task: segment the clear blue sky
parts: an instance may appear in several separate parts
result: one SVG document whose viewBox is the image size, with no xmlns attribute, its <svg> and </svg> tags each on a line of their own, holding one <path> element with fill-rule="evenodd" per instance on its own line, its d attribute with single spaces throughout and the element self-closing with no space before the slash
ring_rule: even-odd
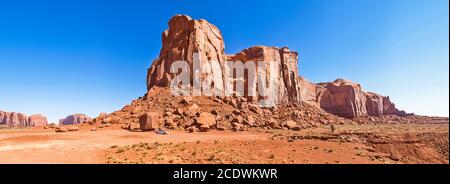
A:
<svg viewBox="0 0 450 184">
<path fill-rule="evenodd" d="M 253 45 L 287 46 L 300 52 L 300 74 L 313 82 L 331 81 L 337 78 L 345 78 L 361 83 L 365 89 L 387 95 L 402 109 L 420 114 L 449 116 L 449 0 L 327 0 L 257 1 L 157 0 L 153 1 L 121 0 L 1 0 L 0 8 L 0 110 L 46 114 L 52 122 L 72 113 L 85 113 L 93 117 L 102 112 L 113 112 L 146 92 L 146 71 L 158 54 L 161 46 L 161 32 L 167 28 L 167 22 L 174 14 L 187 14 L 197 19 L 204 18 L 216 25 L 222 30 L 226 43 L 226 53 L 234 53 Z"/>
</svg>

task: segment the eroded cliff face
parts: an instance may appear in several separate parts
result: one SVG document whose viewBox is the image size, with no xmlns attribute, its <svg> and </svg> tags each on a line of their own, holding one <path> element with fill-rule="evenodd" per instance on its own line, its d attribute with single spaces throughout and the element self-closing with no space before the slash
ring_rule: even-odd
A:
<svg viewBox="0 0 450 184">
<path fill-rule="evenodd" d="M 31 115 L 28 119 L 28 121 L 31 127 L 32 126 L 47 126 L 48 124 L 48 122 L 47 117 L 44 116 L 40 114 L 34 114 L 36 115 Z"/>
<path fill-rule="evenodd" d="M 214 82 L 213 89 L 223 95 L 231 90 L 235 94 L 237 85 L 244 83 L 243 95 L 251 102 L 257 102 L 262 99 L 268 100 L 274 104 L 285 104 L 307 102 L 328 112 L 342 117 L 351 118 L 363 116 L 377 116 L 389 114 L 403 116 L 408 115 L 403 111 L 398 110 L 388 97 L 369 92 L 365 92 L 359 84 L 346 80 L 339 79 L 332 82 L 315 84 L 299 76 L 298 61 L 298 53 L 291 51 L 286 47 L 281 48 L 262 46 L 251 47 L 233 55 L 228 55 L 224 53 L 225 46 L 223 38 L 219 29 L 205 20 L 195 20 L 188 16 L 182 15 L 176 15 L 169 22 L 169 28 L 162 33 L 162 47 L 159 58 L 154 61 L 147 74 L 147 87 L 149 91 L 154 87 L 169 87 L 170 83 L 175 77 L 177 72 L 171 72 L 171 65 L 178 60 L 187 62 L 187 67 L 191 72 L 189 78 L 192 86 L 194 79 L 194 73 L 193 69 L 195 53 L 199 59 L 201 68 L 208 68 L 200 72 L 200 79 L 208 78 Z M 256 66 L 255 71 L 247 71 L 243 78 L 237 78 L 236 71 L 228 71 L 225 66 L 230 62 L 243 62 L 244 68 L 251 60 Z M 263 75 L 268 82 L 273 78 L 277 80 L 276 87 L 266 93 L 276 93 L 276 95 L 262 95 L 256 90 L 261 90 L 261 84 L 256 80 Z M 272 71 L 266 67 L 263 72 L 259 65 L 272 66 L 276 69 Z M 231 83 L 232 89 L 226 85 Z M 235 78 L 229 79 L 229 75 Z"/>
<path fill-rule="evenodd" d="M 360 85 L 349 81 L 343 80 L 337 80 L 330 83 L 325 83 L 321 84 L 325 89 L 319 98 L 320 107 L 327 111 L 340 116 L 351 118 L 362 116 L 367 114 L 365 93 L 362 90 Z"/>
<path fill-rule="evenodd" d="M 216 61 L 220 63 L 223 63 L 225 59 L 224 48 L 225 48 L 222 35 L 218 28 L 205 20 L 193 20 L 190 16 L 178 15 L 172 18 L 169 22 L 169 29 L 165 30 L 162 35 L 162 47 L 159 58 L 155 60 L 150 68 L 149 67 L 147 78 L 147 86 L 149 90 L 154 86 L 166 87 L 170 85 L 170 81 L 174 78 L 174 74 L 171 75 L 170 68 L 175 61 L 184 61 L 188 63 L 190 71 L 193 69 L 194 53 L 198 53 L 201 66 L 207 65 L 211 65 L 211 61 Z M 222 73 L 216 74 L 212 71 L 209 71 L 203 75 L 222 76 Z M 191 74 L 191 82 L 193 76 Z"/>
<path fill-rule="evenodd" d="M 278 82 L 275 87 L 277 95 L 272 95 L 277 99 L 273 99 L 274 103 L 297 103 L 301 101 L 300 90 L 300 79 L 298 73 L 298 53 L 290 51 L 287 47 L 282 48 L 262 46 L 256 46 L 244 50 L 234 55 L 227 55 L 227 61 L 236 62 L 243 62 L 244 64 L 253 61 L 257 67 L 255 72 L 248 72 L 248 75 L 244 75 L 245 96 L 249 98 L 254 102 L 258 102 L 256 101 L 263 96 L 257 93 L 258 84 L 256 80 L 252 82 L 248 80 L 250 73 L 253 73 L 253 79 L 258 79 L 258 75 L 263 75 L 260 69 L 262 68 L 266 69 L 265 73 L 266 77 L 264 77 L 268 80 L 272 77 Z M 270 64 L 275 68 L 274 72 L 270 72 Z M 266 66 L 259 68 L 260 63 Z M 254 95 L 249 95 L 252 90 Z M 224 75 L 230 75 L 229 73 Z"/>
<path fill-rule="evenodd" d="M 231 83 L 234 87 L 241 80 L 245 83 L 243 95 L 256 102 L 257 100 L 267 98 L 274 103 L 301 102 L 298 69 L 298 54 L 289 50 L 288 48 L 283 48 L 260 46 L 252 47 L 244 50 L 234 55 L 226 55 L 224 52 L 225 45 L 221 33 L 217 27 L 204 20 L 196 20 L 184 15 L 176 15 L 169 22 L 169 29 L 164 32 L 162 38 L 163 45 L 158 59 L 156 59 L 148 70 L 147 81 L 148 90 L 155 86 L 164 87 L 168 87 L 175 76 L 171 69 L 172 64 L 177 61 L 186 61 L 191 72 L 190 79 L 192 85 L 195 71 L 193 71 L 194 57 L 198 57 L 202 68 L 204 69 L 199 76 L 202 79 L 209 77 L 214 83 L 213 87 L 216 94 L 226 95 L 226 90 L 231 90 L 233 95 L 237 93 L 235 87 L 231 89 L 226 87 L 226 83 Z M 254 80 L 248 80 L 248 74 L 242 79 L 225 80 L 226 76 L 233 76 L 235 71 L 229 71 L 225 69 L 226 61 L 239 61 L 245 64 L 250 61 L 254 61 L 256 68 L 260 60 L 265 66 L 270 64 L 277 68 L 275 72 L 255 70 L 253 73 Z M 258 87 L 257 78 L 263 72 L 267 72 L 266 78 L 274 77 L 278 81 L 277 86 L 277 94 L 275 99 L 266 95 L 257 95 L 256 91 Z M 193 56 L 196 52 L 199 56 Z M 271 90 L 266 93 L 271 93 Z"/>
<path fill-rule="evenodd" d="M 0 111 L 0 125 L 4 125 L 13 127 L 17 127 L 38 126 L 45 126 L 48 124 L 47 119 L 45 116 L 39 114 L 33 115 L 32 114 L 29 118 L 26 114 L 14 112 L 8 112 Z"/>
<path fill-rule="evenodd" d="M 362 87 L 358 84 L 351 81 L 340 79 L 335 80 L 334 82 L 322 83 L 317 84 L 318 88 L 317 99 L 314 103 L 316 103 L 323 109 L 331 113 L 342 117 L 351 118 L 366 116 L 373 116 L 390 115 L 404 116 L 409 115 L 403 111 L 398 110 L 395 106 L 389 99 L 390 98 L 375 93 L 363 91 Z"/>
</svg>

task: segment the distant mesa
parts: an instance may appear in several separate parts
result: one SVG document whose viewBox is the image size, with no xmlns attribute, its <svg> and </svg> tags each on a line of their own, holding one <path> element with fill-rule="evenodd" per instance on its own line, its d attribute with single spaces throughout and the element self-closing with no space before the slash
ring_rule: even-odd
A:
<svg viewBox="0 0 450 184">
<path fill-rule="evenodd" d="M 73 115 L 68 116 L 65 118 L 60 120 L 59 123 L 63 125 L 66 125 L 81 124 L 92 120 L 92 118 L 84 114 L 75 114 Z"/>
<path fill-rule="evenodd" d="M 30 126 L 47 126 L 48 124 L 48 122 L 47 117 L 44 116 L 40 114 L 34 114 L 29 117 L 29 120 Z"/>
<path fill-rule="evenodd" d="M 0 111 L 0 125 L 2 125 L 12 127 L 29 127 L 46 126 L 48 123 L 47 117 L 44 116 L 40 114 L 36 114 L 29 116 L 23 113 L 12 112 L 8 112 Z"/>
<path fill-rule="evenodd" d="M 358 84 L 347 80 L 339 79 L 333 82 L 325 83 L 321 83 L 317 85 L 317 102 L 321 108 L 333 114 L 348 118 L 352 118 L 369 115 L 370 116 L 393 115 L 402 116 L 413 115 L 397 109 L 394 104 L 390 101 L 389 97 L 383 96 L 375 93 L 363 91 L 359 83 Z"/>
</svg>

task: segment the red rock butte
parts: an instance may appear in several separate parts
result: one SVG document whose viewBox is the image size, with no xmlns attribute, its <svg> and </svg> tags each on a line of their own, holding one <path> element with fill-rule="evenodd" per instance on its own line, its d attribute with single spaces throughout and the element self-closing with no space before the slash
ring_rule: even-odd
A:
<svg viewBox="0 0 450 184">
<path fill-rule="evenodd" d="M 225 61 L 262 61 L 267 64 L 276 64 L 279 71 L 274 74 L 281 81 L 278 87 L 278 99 L 274 99 L 278 104 L 282 104 L 306 102 L 315 106 L 323 109 L 330 113 L 343 117 L 352 118 L 363 116 L 370 116 L 391 115 L 404 116 L 409 115 L 403 111 L 398 110 L 388 97 L 374 93 L 364 91 L 359 84 L 347 80 L 339 79 L 332 82 L 315 84 L 305 79 L 299 75 L 298 62 L 298 53 L 290 50 L 286 47 L 255 46 L 244 50 L 236 54 L 230 55 L 224 53 L 225 46 L 223 37 L 220 31 L 217 27 L 205 20 L 195 20 L 188 16 L 184 15 L 176 15 L 169 22 L 169 28 L 162 33 L 162 48 L 159 56 L 148 70 L 147 79 L 147 89 L 150 90 L 154 87 L 168 87 L 175 74 L 170 73 L 170 67 L 176 61 L 186 61 L 190 66 L 192 71 L 194 58 L 194 53 L 198 53 L 200 57 L 200 65 L 211 65 L 212 60 L 219 62 L 222 69 L 219 74 L 216 70 L 203 71 L 202 75 L 209 75 L 217 79 L 222 79 L 226 74 L 223 69 Z M 251 101 L 255 102 L 259 97 L 249 97 L 247 92 L 256 86 L 246 85 L 245 96 Z M 248 84 L 248 75 L 243 83 Z M 222 86 L 217 89 L 224 89 Z M 254 75 L 258 75 L 257 71 Z"/>
<path fill-rule="evenodd" d="M 2 125 L 14 127 L 18 127 L 39 126 L 46 126 L 48 123 L 47 118 L 44 116 L 39 114 L 35 114 L 28 117 L 28 116 L 22 113 L 10 112 L 6 112 L 0 111 L 0 125 Z"/>
</svg>

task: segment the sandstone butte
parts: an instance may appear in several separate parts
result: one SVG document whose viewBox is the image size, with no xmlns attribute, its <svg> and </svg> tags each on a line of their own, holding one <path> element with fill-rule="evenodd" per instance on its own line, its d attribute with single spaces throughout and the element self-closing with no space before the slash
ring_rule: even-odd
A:
<svg viewBox="0 0 450 184">
<path fill-rule="evenodd" d="M 0 111 L 0 125 L 15 127 L 42 126 L 46 126 L 48 123 L 47 119 L 45 116 L 38 114 L 32 115 L 28 117 L 28 116 L 22 113 Z"/>
<path fill-rule="evenodd" d="M 81 124 L 92 120 L 92 118 L 84 114 L 75 114 L 73 115 L 68 116 L 65 118 L 60 120 L 59 123 L 63 125 L 68 125 Z"/>
<path fill-rule="evenodd" d="M 184 15 L 176 15 L 169 22 L 169 28 L 162 33 L 162 48 L 160 52 L 159 58 L 156 59 L 148 70 L 147 79 L 147 88 L 149 92 L 154 87 L 168 87 L 175 74 L 170 73 L 170 65 L 176 61 L 186 61 L 190 66 L 192 72 L 193 57 L 194 53 L 198 53 L 200 57 L 200 61 L 201 65 L 211 65 L 211 61 L 217 61 L 224 68 L 224 61 L 262 61 L 267 64 L 276 64 L 279 69 L 274 75 L 281 81 L 278 87 L 278 99 L 272 99 L 278 104 L 282 104 L 306 102 L 322 109 L 332 114 L 347 118 L 352 118 L 364 116 L 373 116 L 390 115 L 405 116 L 410 115 L 402 111 L 397 109 L 387 96 L 383 96 L 375 93 L 364 91 L 360 85 L 348 80 L 338 79 L 332 82 L 328 82 L 315 84 L 307 80 L 299 75 L 298 62 L 298 53 L 290 50 L 286 47 L 281 48 L 265 46 L 256 46 L 245 49 L 238 53 L 231 55 L 224 53 L 225 47 L 224 40 L 220 31 L 217 27 L 205 20 L 195 20 L 188 16 Z M 218 74 L 216 70 L 204 71 L 202 75 L 210 76 L 216 80 L 221 80 L 226 74 L 223 69 Z M 257 87 L 249 85 L 245 86 L 246 96 L 251 102 L 255 102 L 259 97 L 248 97 L 248 91 Z M 214 87 L 219 90 L 223 90 L 223 86 Z M 248 84 L 247 77 L 245 77 L 245 84 Z M 224 84 L 224 81 L 217 83 Z M 254 75 L 258 75 L 257 71 Z"/>
</svg>

